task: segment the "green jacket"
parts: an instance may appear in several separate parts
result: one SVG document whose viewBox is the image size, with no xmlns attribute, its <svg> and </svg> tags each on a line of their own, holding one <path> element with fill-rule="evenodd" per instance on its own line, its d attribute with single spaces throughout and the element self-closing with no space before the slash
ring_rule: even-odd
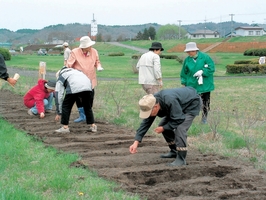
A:
<svg viewBox="0 0 266 200">
<path fill-rule="evenodd" d="M 199 94 L 212 91 L 214 90 L 214 84 L 213 73 L 215 72 L 215 68 L 213 60 L 206 54 L 202 52 L 198 51 L 198 56 L 195 63 L 193 58 L 188 56 L 184 61 L 180 76 L 181 78 L 181 84 L 183 85 L 192 87 L 196 89 Z M 203 84 L 201 85 L 198 84 L 198 78 L 193 76 L 198 70 L 203 70 L 203 75 L 202 73 L 203 80 Z"/>
</svg>

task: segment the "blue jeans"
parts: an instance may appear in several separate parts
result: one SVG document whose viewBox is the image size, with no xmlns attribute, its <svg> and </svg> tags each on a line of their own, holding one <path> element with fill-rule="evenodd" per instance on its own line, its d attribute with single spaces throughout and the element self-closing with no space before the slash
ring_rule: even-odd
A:
<svg viewBox="0 0 266 200">
<path fill-rule="evenodd" d="M 43 100 L 45 108 L 45 110 L 52 110 L 53 106 L 53 93 L 50 93 L 50 96 L 46 99 Z M 36 105 L 36 104 L 35 102 L 35 106 L 31 108 L 32 113 L 36 115 L 37 113 L 38 115 L 38 111 Z"/>
</svg>

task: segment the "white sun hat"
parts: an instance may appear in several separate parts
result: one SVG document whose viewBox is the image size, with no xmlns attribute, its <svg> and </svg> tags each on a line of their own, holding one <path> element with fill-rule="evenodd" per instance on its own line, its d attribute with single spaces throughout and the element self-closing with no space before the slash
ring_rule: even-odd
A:
<svg viewBox="0 0 266 200">
<path fill-rule="evenodd" d="M 186 44 L 186 50 L 185 48 L 184 52 L 194 51 L 198 51 L 199 50 L 195 42 L 190 42 Z"/>
<path fill-rule="evenodd" d="M 78 47 L 83 48 L 87 48 L 95 44 L 95 41 L 92 41 L 89 36 L 84 36 L 80 38 L 80 46 Z"/>
</svg>

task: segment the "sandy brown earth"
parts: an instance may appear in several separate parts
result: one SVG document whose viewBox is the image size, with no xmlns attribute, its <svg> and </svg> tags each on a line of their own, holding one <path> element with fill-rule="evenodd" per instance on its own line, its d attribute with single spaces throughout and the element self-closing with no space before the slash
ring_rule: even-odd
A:
<svg viewBox="0 0 266 200">
<path fill-rule="evenodd" d="M 45 145 L 52 146 L 62 151 L 79 153 L 82 159 L 71 166 L 82 167 L 87 166 L 89 169 L 97 171 L 100 176 L 110 180 L 116 181 L 122 188 L 130 193 L 139 193 L 144 198 L 151 200 L 172 200 L 176 199 L 189 200 L 215 200 L 219 199 L 246 200 L 261 200 L 266 199 L 266 173 L 262 171 L 254 169 L 252 165 L 233 159 L 210 154 L 202 154 L 191 146 L 189 150 L 187 159 L 188 165 L 180 167 L 169 167 L 165 164 L 173 161 L 173 159 L 163 159 L 158 156 L 168 151 L 164 138 L 152 135 L 146 136 L 139 148 L 139 152 L 133 155 L 129 153 L 128 148 L 132 143 L 135 134 L 133 130 L 129 130 L 97 120 L 98 129 L 97 133 L 88 132 L 85 124 L 78 124 L 72 123 L 73 119 L 77 117 L 77 113 L 72 113 L 70 126 L 72 132 L 68 134 L 62 134 L 54 133 L 54 130 L 60 127 L 59 123 L 54 122 L 55 113 L 47 114 L 45 119 L 27 115 L 27 109 L 22 102 L 22 97 L 5 90 L 0 90 L 0 115 L 20 130 L 26 131 L 28 134 L 40 137 Z"/>
</svg>

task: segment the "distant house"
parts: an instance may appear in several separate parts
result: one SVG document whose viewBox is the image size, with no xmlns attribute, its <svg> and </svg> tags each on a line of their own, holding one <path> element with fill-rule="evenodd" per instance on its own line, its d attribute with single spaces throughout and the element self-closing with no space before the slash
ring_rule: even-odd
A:
<svg viewBox="0 0 266 200">
<path fill-rule="evenodd" d="M 235 31 L 236 35 L 243 36 L 261 36 L 266 34 L 264 29 L 262 27 L 256 26 L 250 26 L 248 27 L 239 27 L 235 28 Z"/>
<path fill-rule="evenodd" d="M 7 48 L 9 49 L 12 45 L 12 43 L 7 43 L 9 42 L 4 43 L 0 42 L 0 47 Z"/>
<path fill-rule="evenodd" d="M 191 39 L 195 39 L 210 38 L 218 38 L 220 37 L 219 32 L 215 31 L 207 30 L 199 30 L 193 33 L 189 33 L 185 36 L 187 36 L 187 38 Z"/>
<path fill-rule="evenodd" d="M 58 38 L 53 38 L 52 41 L 51 45 L 52 44 L 63 44 L 64 42 L 64 40 L 56 39 Z"/>
</svg>

